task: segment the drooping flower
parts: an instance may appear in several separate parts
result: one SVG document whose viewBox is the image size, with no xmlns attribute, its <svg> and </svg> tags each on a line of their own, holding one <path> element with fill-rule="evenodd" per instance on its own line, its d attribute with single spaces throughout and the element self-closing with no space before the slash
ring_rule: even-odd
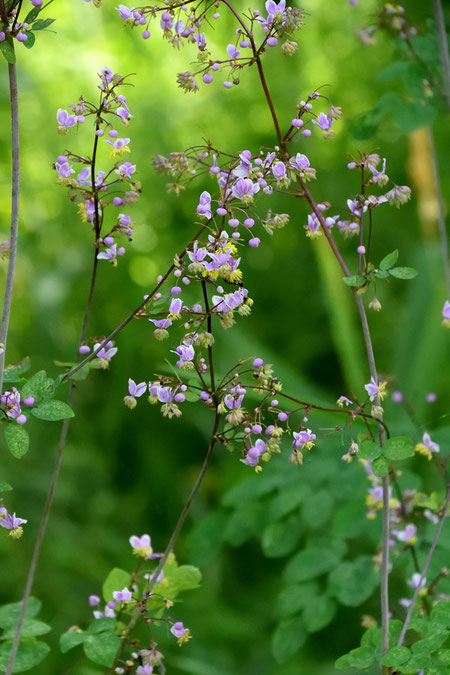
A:
<svg viewBox="0 0 450 675">
<path fill-rule="evenodd" d="M 439 453 L 441 447 L 436 443 L 432 441 L 430 436 L 426 431 L 423 435 L 422 443 L 418 443 L 415 447 L 415 451 L 427 457 L 429 461 L 432 459 L 432 453 Z"/>
<path fill-rule="evenodd" d="M 0 526 L 10 531 L 10 536 L 17 539 L 21 537 L 23 533 L 23 529 L 20 525 L 27 523 L 27 520 L 17 517 L 15 513 L 11 515 L 3 507 L 2 509 L 3 513 L 1 514 L 0 521 Z"/>
<path fill-rule="evenodd" d="M 244 464 L 248 466 L 257 467 L 259 464 L 260 457 L 263 455 L 266 450 L 266 443 L 261 439 L 257 439 L 254 446 L 248 449 L 245 458 L 240 460 Z"/>
<path fill-rule="evenodd" d="M 145 559 L 151 558 L 153 551 L 151 544 L 151 537 L 147 534 L 145 534 L 140 537 L 134 535 L 129 538 L 129 542 L 133 549 L 133 554 Z"/>
<path fill-rule="evenodd" d="M 187 642 L 191 637 L 190 631 L 184 627 L 182 622 L 175 622 L 171 628 L 170 631 L 177 639 L 179 647 L 185 642 Z"/>
<path fill-rule="evenodd" d="M 125 587 L 120 591 L 114 591 L 113 594 L 113 598 L 118 602 L 125 602 L 123 603 L 129 602 L 132 598 L 132 594 L 130 590 L 126 587 Z"/>
<path fill-rule="evenodd" d="M 312 120 L 313 124 L 314 124 L 324 131 L 326 131 L 330 130 L 333 123 L 333 119 L 325 114 L 326 113 L 321 112 L 318 117 L 317 120 Z"/>
<path fill-rule="evenodd" d="M 209 219 L 212 217 L 211 208 L 211 196 L 209 192 L 203 191 L 200 196 L 199 203 L 196 210 L 198 214 Z"/>
<path fill-rule="evenodd" d="M 377 383 L 372 375 L 370 383 L 363 385 L 369 395 L 370 401 L 374 401 L 378 397 L 381 401 L 385 398 L 386 394 L 386 388 L 387 382 Z"/>
<path fill-rule="evenodd" d="M 59 108 L 57 112 L 57 120 L 59 125 L 59 129 L 64 133 L 66 133 L 68 129 L 74 126 L 77 121 L 75 116 L 71 115 L 64 109 Z"/>
<path fill-rule="evenodd" d="M 351 400 L 344 396 L 340 396 L 337 401 L 337 403 L 340 407 L 347 406 L 352 404 L 352 402 Z"/>
</svg>

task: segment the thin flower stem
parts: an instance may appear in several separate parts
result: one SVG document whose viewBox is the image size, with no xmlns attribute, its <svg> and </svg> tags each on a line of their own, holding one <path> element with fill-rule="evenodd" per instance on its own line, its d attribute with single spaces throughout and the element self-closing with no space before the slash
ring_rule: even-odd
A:
<svg viewBox="0 0 450 675">
<path fill-rule="evenodd" d="M 217 439 L 217 433 L 220 417 L 216 410 L 216 413 L 206 455 L 200 471 L 188 497 L 183 507 L 182 511 L 164 552 L 159 561 L 158 565 L 151 578 L 146 589 L 145 596 L 148 597 L 157 581 L 158 576 L 165 564 L 174 547 L 180 532 L 183 526 L 192 504 L 198 492 L 211 460 Z M 141 616 L 141 612 L 139 608 L 135 608 L 120 645 L 110 672 L 114 673 L 130 634 Z"/>
<path fill-rule="evenodd" d="M 208 347 L 208 354 L 210 369 L 211 391 L 213 398 L 215 404 L 217 404 L 216 387 L 215 383 L 214 368 L 212 353 L 212 347 L 210 344 Z M 207 329 L 209 334 L 212 335 L 212 324 L 211 311 L 209 305 L 206 285 L 205 281 L 202 281 L 202 287 L 203 295 L 205 303 L 205 310 L 207 314 Z"/>
<path fill-rule="evenodd" d="M 438 225 L 441 244 L 441 248 L 443 263 L 445 281 L 448 295 L 450 299 L 450 268 L 448 250 L 448 238 L 446 228 L 445 212 L 441 187 L 436 149 L 431 126 L 427 126 L 427 130 L 432 168 L 432 174 L 434 186 L 438 209 Z"/>
<path fill-rule="evenodd" d="M 21 604 L 21 609 L 7 668 L 6 675 L 11 675 L 17 654 L 23 622 L 32 588 L 49 517 L 53 501 L 54 493 L 60 470 L 71 418 L 64 420 L 61 430 L 57 451 L 56 459 L 40 525 L 31 560 Z M 95 249 L 87 304 L 83 318 L 76 358 L 79 359 L 79 348 L 84 341 L 94 293 L 97 271 L 97 249 Z M 67 405 L 72 405 L 75 388 L 75 382 L 71 380 L 67 398 Z"/>
<path fill-rule="evenodd" d="M 441 534 L 444 522 L 445 521 L 450 500 L 450 480 L 446 487 L 446 495 L 444 505 L 432 544 L 422 571 L 420 578 L 409 606 L 407 614 L 397 645 L 400 646 L 402 645 L 412 616 L 423 581 L 427 573 L 435 549 Z"/>
<path fill-rule="evenodd" d="M 381 573 L 381 612 L 382 634 L 382 654 L 386 653 L 388 649 L 389 625 L 389 593 L 388 583 L 389 561 L 389 479 L 388 476 L 382 478 L 383 499 L 382 550 Z M 346 276 L 351 276 L 348 268 L 318 208 L 316 203 L 302 178 L 298 176 L 298 181 L 308 202 L 319 221 L 323 232 L 337 260 Z M 362 299 L 355 289 L 351 289 L 359 311 L 368 360 L 370 376 L 378 383 L 376 367 L 370 332 L 364 305 Z M 258 69 L 263 90 L 273 119 L 278 140 L 282 149 L 286 152 L 286 145 L 280 133 L 276 114 L 270 94 L 265 79 L 262 64 L 258 60 Z M 384 446 L 384 432 L 382 424 L 378 424 L 378 429 L 380 445 Z M 383 666 L 382 673 L 387 675 L 388 669 Z M 375 402 L 378 406 L 380 402 L 377 397 Z"/>
<path fill-rule="evenodd" d="M 442 7 L 441 0 L 433 0 L 434 13 L 437 31 L 443 75 L 443 94 L 447 104 L 448 109 L 450 112 L 450 57 L 444 15 Z"/>
<path fill-rule="evenodd" d="M 11 116 L 12 144 L 12 192 L 11 215 L 10 237 L 9 244 L 9 259 L 1 323 L 0 328 L 0 342 L 4 351 L 0 354 L 0 392 L 2 391 L 6 348 L 11 307 L 17 249 L 19 208 L 20 174 L 19 122 L 18 109 L 18 91 L 15 64 L 8 64 Z"/>
</svg>

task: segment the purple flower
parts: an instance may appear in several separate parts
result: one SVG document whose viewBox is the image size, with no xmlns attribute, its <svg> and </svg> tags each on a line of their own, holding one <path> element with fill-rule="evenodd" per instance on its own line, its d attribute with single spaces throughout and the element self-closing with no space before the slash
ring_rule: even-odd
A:
<svg viewBox="0 0 450 675">
<path fill-rule="evenodd" d="M 447 327 L 450 327 L 450 303 L 447 299 L 447 301 L 445 301 L 442 313 L 443 321 L 443 325 Z"/>
<path fill-rule="evenodd" d="M 199 203 L 196 210 L 198 214 L 205 217 L 209 219 L 212 217 L 211 208 L 211 196 L 209 192 L 203 191 L 200 196 Z"/>
<path fill-rule="evenodd" d="M 267 22 L 272 24 L 275 19 L 278 23 L 282 20 L 286 5 L 286 0 L 281 0 L 278 4 L 273 1 L 275 0 L 268 0 L 265 4 L 266 9 L 268 13 Z"/>
<path fill-rule="evenodd" d="M 114 347 L 113 348 L 113 344 L 110 340 L 105 346 L 100 349 L 96 355 L 100 359 L 108 361 L 117 353 L 118 349 Z M 96 343 L 94 346 L 94 352 L 97 350 L 101 343 Z"/>
<path fill-rule="evenodd" d="M 333 119 L 322 112 L 318 116 L 317 120 L 312 120 L 313 124 L 317 125 L 318 127 L 324 131 L 328 131 L 331 127 L 333 123 Z"/>
<path fill-rule="evenodd" d="M 197 33 L 199 34 L 194 34 L 193 37 L 196 43 L 198 48 L 201 51 L 205 49 L 206 43 L 205 33 Z"/>
<path fill-rule="evenodd" d="M 86 167 L 77 175 L 77 180 L 80 185 L 90 185 L 90 171 L 91 171 L 90 167 Z"/>
<path fill-rule="evenodd" d="M 425 587 L 426 583 L 426 578 L 421 579 L 422 575 L 419 573 L 414 573 L 409 581 L 407 582 L 409 586 L 413 588 L 417 588 L 420 587 L 421 589 Z"/>
<path fill-rule="evenodd" d="M 138 666 L 138 667 L 136 671 L 136 675 L 152 675 L 153 671 L 153 667 L 149 664 L 146 664 L 142 666 Z"/>
<path fill-rule="evenodd" d="M 155 320 L 153 319 L 149 319 L 155 326 L 158 329 L 162 329 L 166 330 L 168 328 L 172 325 L 172 321 L 171 320 L 166 318 L 166 319 Z"/>
<path fill-rule="evenodd" d="M 305 447 L 308 449 L 312 448 L 316 439 L 316 434 L 312 433 L 310 429 L 309 429 L 298 432 L 293 432 L 294 439 L 292 444 L 294 448 L 298 448 Z"/>
<path fill-rule="evenodd" d="M 143 558 L 148 559 L 152 556 L 153 550 L 151 546 L 151 537 L 147 534 L 145 534 L 140 537 L 134 535 L 129 538 L 129 542 L 133 549 L 133 553 L 139 557 Z"/>
<path fill-rule="evenodd" d="M 16 513 L 12 514 L 5 513 L 0 519 L 0 526 L 10 531 L 10 535 L 14 538 L 21 538 L 23 531 L 21 525 L 27 523 L 27 520 L 20 518 L 16 517 Z"/>
<path fill-rule="evenodd" d="M 240 162 L 239 166 L 233 169 L 233 175 L 239 178 L 246 177 L 251 169 L 252 168 L 251 157 L 251 151 L 245 150 L 239 154 Z"/>
<path fill-rule="evenodd" d="M 412 524 L 408 524 L 404 530 L 392 530 L 392 533 L 399 541 L 407 543 L 414 544 L 416 540 L 416 536 L 417 528 Z"/>
<path fill-rule="evenodd" d="M 310 162 L 306 155 L 299 153 L 294 157 L 291 157 L 289 163 L 293 168 L 300 170 L 306 169 L 310 167 Z"/>
<path fill-rule="evenodd" d="M 145 392 L 147 388 L 147 384 L 144 382 L 137 384 L 132 379 L 128 379 L 128 386 L 129 394 L 132 396 L 137 397 L 137 398 L 142 396 Z"/>
<path fill-rule="evenodd" d="M 394 391 L 392 394 L 392 398 L 393 402 L 398 403 L 402 402 L 403 400 L 403 395 L 401 391 Z"/>
<path fill-rule="evenodd" d="M 374 401 L 377 397 L 383 400 L 386 395 L 385 387 L 386 387 L 387 382 L 382 382 L 378 384 L 372 376 L 369 384 L 363 385 L 369 395 L 370 401 Z"/>
<path fill-rule="evenodd" d="M 352 404 L 352 401 L 346 397 L 345 396 L 341 396 L 337 401 L 337 403 L 340 407 L 347 406 Z"/>
<path fill-rule="evenodd" d="M 59 108 L 57 112 L 57 120 L 60 126 L 66 129 L 73 127 L 76 123 L 76 117 L 70 114 L 64 109 Z"/>
<path fill-rule="evenodd" d="M 119 12 L 120 19 L 127 20 L 133 17 L 133 8 L 129 8 L 122 4 L 118 4 L 120 5 L 115 9 Z"/>
<path fill-rule="evenodd" d="M 130 590 L 126 587 L 124 587 L 121 591 L 117 591 L 113 592 L 113 598 L 118 602 L 129 602 L 132 598 L 132 594 Z"/>
<path fill-rule="evenodd" d="M 175 637 L 179 638 L 183 636 L 187 633 L 188 633 L 188 629 L 184 628 L 183 623 L 181 622 L 175 622 L 171 628 L 170 631 Z"/>
<path fill-rule="evenodd" d="M 255 466 L 259 464 L 259 459 L 266 449 L 266 445 L 262 439 L 257 439 L 254 446 L 248 449 L 247 453 L 245 458 L 240 460 L 243 463 L 248 466 Z"/>
<path fill-rule="evenodd" d="M 60 156 L 55 164 L 55 168 L 61 178 L 69 178 L 71 174 L 75 173 L 74 169 L 70 166 L 68 160 L 64 156 Z M 63 159 L 66 161 L 58 161 Z"/>
<path fill-rule="evenodd" d="M 124 123 L 131 118 L 131 114 L 125 102 L 124 102 L 122 106 L 119 107 L 116 111 L 116 115 L 120 117 L 122 119 L 122 123 Z"/>
<path fill-rule="evenodd" d="M 114 263 L 117 255 L 117 244 L 113 244 L 110 248 L 106 249 L 106 251 L 102 252 L 97 255 L 97 259 L 103 259 L 108 260 Z"/>
<path fill-rule="evenodd" d="M 239 57 L 241 53 L 241 51 L 237 49 L 236 48 L 233 44 L 228 44 L 226 50 L 231 59 L 235 59 Z"/>
<path fill-rule="evenodd" d="M 247 178 L 239 178 L 232 188 L 232 193 L 235 197 L 244 201 L 253 201 L 253 195 L 259 191 L 260 187 L 258 183 L 253 183 L 251 179 Z"/>
<path fill-rule="evenodd" d="M 166 11 L 162 13 L 160 23 L 162 29 L 165 30 L 171 30 L 173 26 L 173 21 L 172 17 L 170 13 Z"/>
<path fill-rule="evenodd" d="M 272 167 L 272 171 L 273 175 L 276 180 L 280 180 L 284 178 L 286 175 L 286 167 L 284 163 L 280 161 L 273 165 Z"/>
<path fill-rule="evenodd" d="M 88 599 L 89 605 L 92 606 L 97 606 L 101 601 L 100 597 L 96 595 L 90 595 Z"/>
<path fill-rule="evenodd" d="M 195 351 L 192 345 L 185 345 L 183 344 L 178 346 L 174 352 L 179 356 L 183 362 L 192 361 L 195 355 Z"/>
<path fill-rule="evenodd" d="M 133 165 L 129 162 L 127 161 L 122 164 L 115 171 L 118 175 L 124 178 L 130 178 L 132 174 L 136 171 L 136 165 Z"/>
<path fill-rule="evenodd" d="M 430 436 L 426 431 L 423 435 L 423 443 L 431 452 L 438 453 L 440 450 L 440 446 L 436 443 L 432 441 Z"/>
</svg>

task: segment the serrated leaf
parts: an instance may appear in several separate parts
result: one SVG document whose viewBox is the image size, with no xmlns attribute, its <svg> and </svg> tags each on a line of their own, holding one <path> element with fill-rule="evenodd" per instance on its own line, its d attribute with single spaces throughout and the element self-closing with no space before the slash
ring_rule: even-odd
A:
<svg viewBox="0 0 450 675">
<path fill-rule="evenodd" d="M 16 62 L 16 58 L 13 46 L 9 42 L 6 38 L 6 40 L 0 42 L 0 51 L 3 55 L 5 59 L 8 63 L 14 64 Z"/>
<path fill-rule="evenodd" d="M 375 475 L 381 477 L 388 476 L 389 461 L 383 456 L 378 457 L 380 458 L 375 459 L 372 463 L 372 469 Z"/>
<path fill-rule="evenodd" d="M 272 638 L 272 653 L 276 662 L 280 664 L 285 662 L 291 658 L 303 645 L 307 636 L 302 619 L 299 617 L 281 622 L 277 627 Z"/>
<path fill-rule="evenodd" d="M 374 648 L 367 646 L 363 646 L 355 649 L 344 655 L 337 660 L 335 664 L 335 668 L 340 669 L 354 668 L 361 669 L 369 668 L 372 664 L 374 659 Z"/>
<path fill-rule="evenodd" d="M 34 45 L 36 39 L 34 33 L 31 31 L 27 31 L 26 35 L 27 33 L 28 38 L 23 44 L 27 49 L 31 49 Z"/>
<path fill-rule="evenodd" d="M 129 572 L 119 568 L 113 568 L 108 575 L 103 585 L 102 592 L 105 602 L 113 600 L 113 591 L 121 591 L 124 587 L 128 587 L 131 582 L 131 576 Z"/>
<path fill-rule="evenodd" d="M 411 653 L 407 647 L 403 646 L 395 646 L 388 650 L 381 660 L 381 664 L 388 666 L 399 666 L 405 663 L 409 660 Z"/>
<path fill-rule="evenodd" d="M 59 640 L 60 649 L 62 653 L 66 653 L 73 648 L 83 643 L 86 637 L 86 633 L 80 630 L 78 631 L 68 631 L 60 636 L 60 642 Z"/>
<path fill-rule="evenodd" d="M 343 606 L 355 607 L 360 605 L 371 596 L 379 581 L 379 576 L 374 571 L 374 567 L 372 558 L 368 556 L 362 556 L 351 562 L 346 562 L 342 563 L 330 573 L 328 586 L 330 593 L 336 597 Z"/>
<path fill-rule="evenodd" d="M 99 665 L 106 667 L 112 667 L 117 652 L 121 643 L 121 639 L 113 632 L 104 632 L 93 635 L 87 635 L 83 643 L 84 651 L 87 658 Z"/>
<path fill-rule="evenodd" d="M 21 638 L 34 637 L 46 634 L 51 630 L 51 626 L 41 621 L 37 620 L 33 618 L 25 617 L 22 625 L 21 634 Z M 0 639 L 14 638 L 16 631 L 16 623 L 4 632 Z"/>
<path fill-rule="evenodd" d="M 381 449 L 374 441 L 370 440 L 364 440 L 360 445 L 358 456 L 362 459 L 369 460 L 373 460 L 378 458 L 382 453 Z"/>
<path fill-rule="evenodd" d="M 56 400 L 52 400 L 48 401 L 45 401 L 36 407 L 32 408 L 31 411 L 32 415 L 39 419 L 46 421 L 60 421 L 74 417 L 74 413 L 70 406 L 64 402 Z"/>
<path fill-rule="evenodd" d="M 355 276 L 345 277 L 343 279 L 344 283 L 349 286 L 354 287 L 358 287 L 363 286 L 366 282 L 365 278 L 363 276 L 353 275 Z"/>
<path fill-rule="evenodd" d="M 27 640 L 20 641 L 14 667 L 12 673 L 19 673 L 30 670 L 39 664 L 49 652 L 51 648 L 45 643 L 31 638 Z M 6 640 L 0 647 L 0 670 L 6 670 L 12 646 L 12 640 Z"/>
<path fill-rule="evenodd" d="M 393 268 L 389 270 L 389 274 L 395 278 L 404 279 L 411 279 L 416 277 L 418 273 L 414 268 L 406 267 L 396 267 L 398 268 Z"/>
<path fill-rule="evenodd" d="M 41 20 L 36 21 L 32 26 L 32 30 L 44 30 L 49 26 L 56 20 L 48 17 L 47 19 Z"/>
<path fill-rule="evenodd" d="M 17 424 L 17 422 L 9 422 L 4 425 L 4 434 L 6 443 L 11 453 L 15 458 L 19 459 L 27 453 L 29 449 L 29 435 L 26 429 L 21 425 Z"/>
<path fill-rule="evenodd" d="M 0 493 L 5 492 L 11 491 L 13 489 L 11 485 L 8 483 L 4 481 L 0 481 Z"/>
<path fill-rule="evenodd" d="M 22 603 L 18 602 L 16 603 L 10 603 L 0 607 L 0 628 L 7 629 L 16 625 L 19 619 Z M 29 597 L 25 613 L 25 617 L 32 618 L 38 614 L 41 608 L 42 604 L 36 597 Z"/>
<path fill-rule="evenodd" d="M 398 249 L 395 250 L 388 254 L 382 259 L 380 263 L 379 268 L 384 271 L 389 270 L 396 262 L 398 258 L 399 254 Z"/>
<path fill-rule="evenodd" d="M 383 455 L 390 460 L 402 460 L 414 456 L 415 452 L 413 443 L 411 439 L 407 437 L 402 437 L 393 437 L 388 439 L 384 448 L 383 449 Z"/>
<path fill-rule="evenodd" d="M 309 633 L 313 633 L 321 630 L 331 623 L 335 616 L 337 611 L 337 605 L 333 598 L 325 594 L 316 598 L 305 608 L 302 616 L 306 631 Z"/>
<path fill-rule="evenodd" d="M 20 376 L 27 372 L 31 366 L 31 361 L 29 357 L 26 357 L 20 362 L 7 367 L 4 372 L 3 383 L 12 383 L 16 382 L 20 380 Z M 5 43 L 3 41 L 0 45 Z"/>
</svg>

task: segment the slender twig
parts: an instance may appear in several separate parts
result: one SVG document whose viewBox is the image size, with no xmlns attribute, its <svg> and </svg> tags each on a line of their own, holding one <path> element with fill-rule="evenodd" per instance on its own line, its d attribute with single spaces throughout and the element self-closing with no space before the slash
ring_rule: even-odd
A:
<svg viewBox="0 0 450 675">
<path fill-rule="evenodd" d="M 433 135 L 432 128 L 428 125 L 427 130 L 432 168 L 432 174 L 436 199 L 438 208 L 437 218 L 441 245 L 444 273 L 448 296 L 450 299 L 450 268 L 448 252 L 448 238 L 447 234 L 445 212 L 441 187 L 439 174 L 438 161 Z"/>
<path fill-rule="evenodd" d="M 220 417 L 218 413 L 216 412 L 207 452 L 200 471 L 187 499 L 165 550 L 159 561 L 158 565 L 151 578 L 146 589 L 145 596 L 149 597 L 160 573 L 173 549 L 194 500 L 202 483 L 205 474 L 209 466 L 217 439 L 216 435 L 218 428 Z M 114 673 L 122 654 L 124 648 L 130 635 L 141 615 L 139 608 L 135 608 L 120 644 L 115 660 L 110 672 Z"/>
<path fill-rule="evenodd" d="M 19 204 L 20 172 L 19 131 L 18 104 L 18 94 L 16 72 L 15 64 L 8 64 L 11 114 L 12 144 L 12 192 L 11 215 L 10 237 L 9 244 L 9 259 L 1 323 L 0 328 L 0 342 L 4 350 L 0 355 L 0 392 L 2 391 L 5 360 L 5 355 L 11 307 L 16 258 L 18 234 Z"/>
<path fill-rule="evenodd" d="M 450 57 L 444 15 L 442 7 L 441 0 L 433 0 L 434 13 L 437 31 L 442 68 L 443 80 L 443 94 L 450 112 Z"/>
<path fill-rule="evenodd" d="M 418 582 L 412 599 L 408 609 L 407 615 L 399 637 L 397 645 L 402 646 L 405 636 L 407 630 L 422 586 L 423 581 L 425 578 L 435 549 L 441 534 L 444 522 L 445 521 L 450 500 L 450 480 L 447 484 L 445 500 L 443 508 L 433 541 L 430 548 L 429 552 Z"/>
<path fill-rule="evenodd" d="M 11 675 L 17 654 L 23 622 L 32 588 L 49 517 L 53 502 L 54 492 L 59 475 L 66 441 L 71 419 L 64 420 L 61 430 L 57 451 L 56 459 L 40 525 L 31 560 L 21 604 L 21 609 L 14 639 L 6 672 L 6 675 Z M 95 248 L 88 299 L 82 323 L 77 352 L 77 358 L 79 358 L 79 348 L 84 341 L 86 334 L 87 325 L 92 303 L 96 280 L 97 264 L 97 251 Z M 75 382 L 71 380 L 67 398 L 67 404 L 71 407 L 75 390 Z"/>
</svg>

